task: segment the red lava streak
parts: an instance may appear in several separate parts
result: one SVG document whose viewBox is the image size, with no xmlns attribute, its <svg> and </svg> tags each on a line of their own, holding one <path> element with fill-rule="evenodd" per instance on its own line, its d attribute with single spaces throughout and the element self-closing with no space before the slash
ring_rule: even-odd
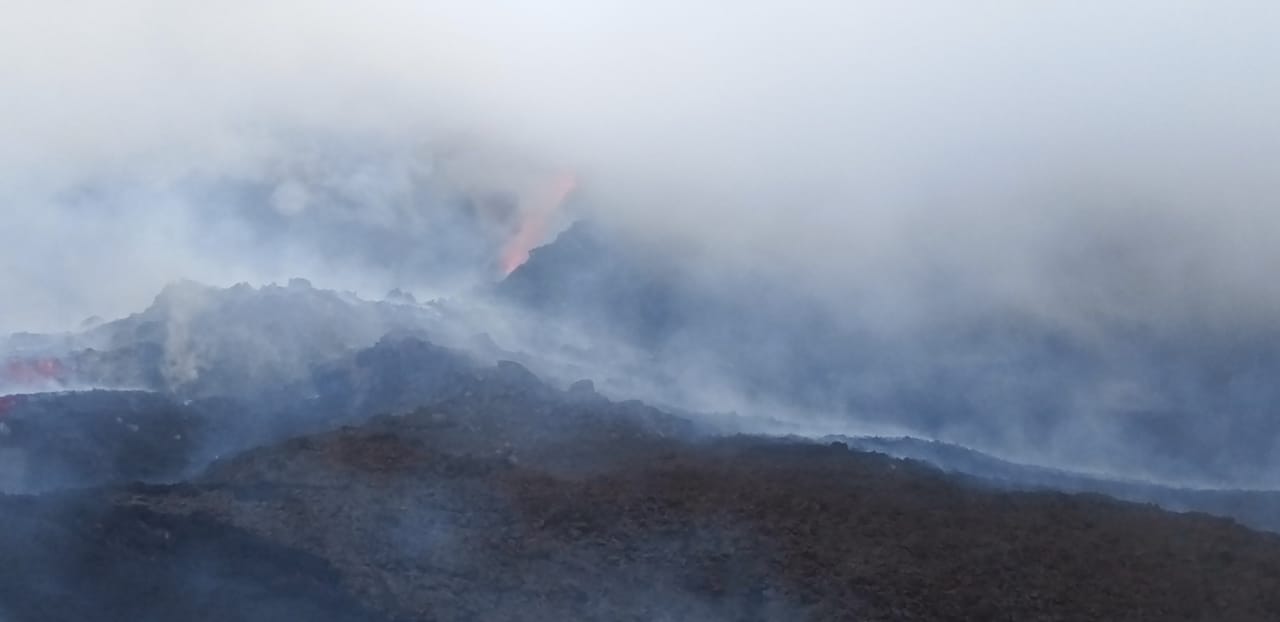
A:
<svg viewBox="0 0 1280 622">
<path fill-rule="evenodd" d="M 529 199 L 526 207 L 522 209 L 519 226 L 515 234 L 503 248 L 500 267 L 504 276 L 508 275 L 528 260 L 529 252 L 537 245 L 543 242 L 552 219 L 563 203 L 576 187 L 577 181 L 572 174 L 563 174 L 556 177 L 550 185 L 535 192 Z"/>
</svg>

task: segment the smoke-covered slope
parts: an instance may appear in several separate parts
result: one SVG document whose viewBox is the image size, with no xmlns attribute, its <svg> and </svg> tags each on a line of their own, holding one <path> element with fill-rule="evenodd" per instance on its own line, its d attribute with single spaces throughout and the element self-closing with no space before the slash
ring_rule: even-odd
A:
<svg viewBox="0 0 1280 622">
<path fill-rule="evenodd" d="M 578 323 L 596 334 L 622 339 L 650 354 L 655 376 L 666 372 L 671 395 L 688 394 L 714 382 L 718 393 L 799 413 L 838 413 L 851 429 L 880 426 L 1052 463 L 1063 468 L 1106 472 L 1125 477 L 1210 485 L 1274 487 L 1280 459 L 1280 421 L 1274 406 L 1280 402 L 1280 331 L 1263 327 L 1194 327 L 1173 331 L 1101 317 L 1087 332 L 1044 315 L 999 308 L 976 309 L 953 298 L 943 283 L 930 295 L 936 309 L 904 331 L 878 318 L 824 314 L 818 298 L 765 277 L 728 273 L 706 276 L 693 269 L 680 270 L 660 252 L 608 229 L 577 225 L 543 248 L 497 288 L 497 296 L 544 317 Z M 792 420 L 798 429 L 823 429 L 817 424 L 785 412 L 754 412 Z"/>
<path fill-rule="evenodd" d="M 244 392 L 183 402 L 163 393 L 98 391 L 9 397 L 4 450 L 26 452 L 22 485 L 79 489 L 34 497 L 0 497 L 0 554 L 32 570 L 0 576 L 0 613 L 17 620 L 80 619 L 90 610 L 103 620 L 243 618 L 485 620 L 820 619 L 1130 618 L 1267 620 L 1280 614 L 1280 540 L 1216 517 L 1178 514 L 1090 495 L 1003 492 L 1006 487 L 1036 487 L 1039 472 L 958 448 L 852 438 L 836 443 L 717 434 L 713 419 L 697 422 L 633 401 L 611 402 L 586 381 L 556 389 L 516 362 L 485 363 L 472 355 L 400 331 L 372 345 L 310 364 L 265 404 L 255 384 Z M 1209 509 L 1259 524 L 1267 499 L 1242 496 L 1238 508 L 1167 490 L 1190 509 Z M 1048 486 L 1132 493 L 1119 482 L 1072 480 L 1060 474 Z M 914 455 L 978 475 L 963 477 L 863 449 Z"/>
<path fill-rule="evenodd" d="M 420 306 L 365 301 L 330 291 L 314 289 L 304 280 L 294 280 L 286 287 L 272 286 L 257 289 L 242 285 L 223 290 L 186 282 L 167 287 L 146 311 L 98 329 L 108 340 L 108 348 L 135 347 L 139 344 L 156 344 L 163 353 L 161 361 L 146 361 L 146 365 L 155 365 L 164 381 L 163 390 L 192 397 L 246 393 L 254 389 L 265 391 L 306 378 L 310 366 L 372 344 L 389 331 L 417 327 L 431 311 Z"/>
<path fill-rule="evenodd" d="M 249 620 L 266 610 L 288 617 L 319 609 L 336 620 L 365 607 L 386 618 L 425 620 L 699 620 L 1194 619 L 1268 620 L 1280 615 L 1280 539 L 1201 515 L 1179 515 L 1099 497 L 998 492 L 962 484 L 918 463 L 850 450 L 842 444 L 699 436 L 688 423 L 637 403 L 611 403 L 582 384 L 567 392 L 548 387 L 516 366 L 482 369 L 452 397 L 412 412 L 262 447 L 219 462 L 201 476 L 175 486 L 129 486 L 54 500 L 0 500 L 0 518 L 17 529 L 0 538 L 0 553 L 36 570 L 40 588 L 22 591 L 15 576 L 0 581 L 0 603 L 18 619 L 67 619 L 97 606 L 100 620 L 158 619 L 195 610 L 193 619 L 208 619 L 235 598 Z"/>
<path fill-rule="evenodd" d="M 199 399 L 183 399 L 163 391 L 104 390 L 45 392 L 0 396 L 0 492 L 23 493 L 135 481 L 171 481 L 206 466 L 214 458 L 258 445 L 365 419 L 377 413 L 400 412 L 453 395 L 480 373 L 479 364 L 465 354 L 408 336 L 386 336 L 373 346 L 308 366 L 301 357 L 295 363 L 304 375 L 267 393 L 255 384 L 223 386 L 226 393 Z"/>
<path fill-rule="evenodd" d="M 1017 463 L 1001 459 L 961 446 L 906 437 L 893 438 L 875 437 L 829 437 L 831 441 L 845 443 L 856 450 L 876 452 L 901 458 L 922 461 L 965 481 L 997 490 L 1025 490 L 1104 494 L 1118 499 L 1153 504 L 1172 511 L 1200 512 L 1232 518 L 1252 528 L 1280 533 L 1280 491 L 1268 490 L 1194 488 L 1163 485 L 1140 480 L 1104 477 L 1090 474 Z"/>
<path fill-rule="evenodd" d="M 259 393 L 269 398 L 307 378 L 311 367 L 371 345 L 390 331 L 420 329 L 438 317 L 439 311 L 427 305 L 408 304 L 399 300 L 369 301 L 347 294 L 312 288 L 306 280 L 295 279 L 286 286 L 269 285 L 258 289 L 245 284 L 223 289 L 185 281 L 169 285 L 142 312 L 74 334 L 11 339 L 8 351 L 0 351 L 15 365 L 50 361 L 58 370 L 35 388 L 51 385 L 70 387 L 134 388 L 167 392 L 186 399 Z M 23 389 L 22 383 L 10 383 L 13 390 Z"/>
<path fill-rule="evenodd" d="M 400 413 L 461 394 L 495 357 L 517 358 L 537 370 L 571 371 L 616 380 L 604 385 L 615 394 L 638 379 L 676 390 L 703 384 L 702 368 L 687 365 L 659 335 L 702 334 L 696 345 L 734 360 L 729 375 L 744 383 L 764 375 L 755 392 L 803 401 L 803 392 L 766 372 L 786 363 L 813 372 L 807 381 L 836 391 L 840 380 L 885 372 L 857 362 L 867 342 L 848 339 L 805 348 L 778 344 L 776 360 L 753 359 L 764 340 L 732 337 L 733 332 L 778 316 L 768 309 L 717 313 L 685 300 L 721 294 L 684 288 L 673 273 L 657 273 L 624 246 L 614 252 L 601 241 L 602 233 L 579 225 L 557 243 L 537 251 L 532 262 L 501 285 L 502 294 L 560 320 L 571 308 L 596 309 L 600 315 L 573 315 L 584 329 L 629 334 L 626 340 L 652 348 L 651 358 L 631 360 L 625 368 L 598 352 L 573 352 L 571 368 L 548 365 L 542 356 L 504 350 L 490 339 L 456 339 L 482 321 L 452 324 L 448 305 L 417 305 L 408 300 L 372 302 L 313 288 L 298 280 L 286 287 L 214 289 L 189 283 L 167 288 L 145 312 L 67 336 L 16 336 L 10 350 L 24 366 L 15 368 L 54 388 L 63 385 L 145 386 L 158 394 L 101 391 L 4 398 L 0 418 L 9 417 L 2 443 L 6 490 L 23 492 L 133 480 L 169 481 L 216 458 L 254 446 L 362 420 L 377 413 Z M 1275 529 L 1276 494 L 1227 485 L 1217 490 L 1146 483 L 1143 475 L 1159 472 L 1161 452 L 1179 451 L 1181 466 L 1200 476 L 1211 470 L 1195 451 L 1252 466 L 1247 452 L 1228 453 L 1213 437 L 1181 438 L 1186 429 L 1142 438 L 1136 431 L 1122 462 L 1147 469 L 1100 476 L 1096 468 L 1039 468 L 998 459 L 961 446 L 905 440 L 891 443 L 846 434 L 842 439 L 858 447 L 927 461 L 948 471 L 970 475 L 997 486 L 1098 492 L 1181 510 L 1198 510 L 1234 517 L 1258 528 Z M 580 281 L 558 278 L 554 268 L 572 277 L 583 253 L 604 253 L 609 261 L 637 260 L 635 282 L 668 284 L 665 293 L 645 292 L 673 304 L 660 322 L 654 315 L 632 329 L 611 328 L 610 322 L 641 321 L 607 314 L 632 293 L 605 261 L 593 262 L 600 275 Z M 760 415 L 782 417 L 778 430 L 798 423 L 786 413 L 763 408 L 747 417 L 693 415 L 704 429 L 731 432 L 761 429 Z M 915 403 L 928 415 L 970 418 L 965 393 L 954 395 L 942 383 L 935 394 Z M 780 324 L 772 339 L 815 338 L 821 327 Z M 836 364 L 834 354 L 817 363 L 821 348 L 852 353 L 838 373 L 812 371 Z M 184 359 L 193 375 L 187 382 L 170 383 L 170 360 Z M 1042 440 L 1055 441 L 1048 413 L 1028 413 L 1028 420 L 1043 422 Z M 920 414 L 904 406 L 898 423 L 920 425 Z M 616 300 L 591 300 L 587 294 L 612 286 Z M 444 347 L 426 339 L 438 335 L 452 336 L 457 347 Z M 981 444 L 1006 456 L 997 436 Z M 1057 376 L 1058 383 L 1083 382 L 1076 376 Z M 943 410 L 954 397 L 955 413 Z M 845 416 L 858 421 L 861 410 Z"/>
</svg>

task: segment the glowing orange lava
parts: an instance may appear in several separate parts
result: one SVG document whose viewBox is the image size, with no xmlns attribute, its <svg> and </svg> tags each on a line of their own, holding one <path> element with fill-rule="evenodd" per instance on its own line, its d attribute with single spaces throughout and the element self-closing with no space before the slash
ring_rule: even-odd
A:
<svg viewBox="0 0 1280 622">
<path fill-rule="evenodd" d="M 521 211 L 519 226 L 515 234 L 504 246 L 501 257 L 500 266 L 503 276 L 508 275 L 528 260 L 530 251 L 544 240 L 553 217 L 565 200 L 577 186 L 576 178 L 571 174 L 562 174 L 557 176 L 549 186 L 538 191 L 531 196 L 527 205 Z"/>
</svg>

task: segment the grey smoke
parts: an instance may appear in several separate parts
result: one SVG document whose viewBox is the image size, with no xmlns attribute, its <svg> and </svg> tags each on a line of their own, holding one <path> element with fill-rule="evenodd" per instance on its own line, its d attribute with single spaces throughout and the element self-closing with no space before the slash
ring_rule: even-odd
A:
<svg viewBox="0 0 1280 622">
<path fill-rule="evenodd" d="M 0 330 L 69 328 L 91 314 L 114 318 L 144 307 L 162 284 L 184 277 L 214 284 L 284 282 L 292 275 L 375 298 L 396 287 L 425 298 L 462 293 L 494 279 L 495 256 L 519 219 L 523 198 L 560 172 L 572 171 L 581 182 L 570 209 L 642 238 L 697 284 L 742 278 L 788 283 L 783 291 L 895 346 L 882 364 L 856 379 L 873 396 L 905 378 L 928 388 L 937 369 L 968 369 L 954 384 L 978 383 L 965 397 L 995 426 L 1048 396 L 1072 423 L 1052 440 L 1073 449 L 1113 434 L 1103 413 L 1191 405 L 1207 412 L 1270 399 L 1256 378 L 1245 378 L 1222 403 L 1196 392 L 1193 371 L 1145 372 L 1141 343 L 1172 343 L 1174 363 L 1211 350 L 1232 369 L 1236 348 L 1278 335 L 1280 219 L 1280 79 L 1272 68 L 1280 54 L 1280 9 L 1269 3 L 1130 2 L 1122 6 L 993 2 L 924 8 L 875 3 L 675 2 L 388 3 L 371 7 L 329 2 L 195 4 L 134 0 L 108 6 L 26 6 L 6 11 L 0 40 Z M 1060 395 L 1056 378 L 1015 374 L 1021 361 L 993 342 L 975 351 L 945 348 L 958 326 L 1011 317 L 1064 337 L 1117 374 L 1085 379 Z M 739 403 L 733 387 L 701 381 L 698 403 Z M 1017 428 L 1005 426 L 999 444 L 1035 447 Z M 991 434 L 961 429 L 948 432 L 963 442 Z"/>
<path fill-rule="evenodd" d="M 451 239 L 449 209 L 465 196 L 519 195 L 519 179 L 573 169 L 583 180 L 583 199 L 604 217 L 648 233 L 693 238 L 723 265 L 760 264 L 789 276 L 811 277 L 836 307 L 847 307 L 870 289 L 893 321 L 921 314 L 914 286 L 938 273 L 972 304 L 1008 303 L 1077 323 L 1097 313 L 1209 322 L 1265 319 L 1280 303 L 1265 267 L 1274 264 L 1280 90 L 1275 75 L 1277 9 L 1268 3 L 1129 3 L 1122 7 L 1064 4 L 1032 7 L 1010 2 L 922 8 L 840 3 L 605 3 L 569 0 L 533 7 L 497 2 L 465 5 L 397 2 L 357 8 L 338 3 L 241 3 L 212 7 L 133 0 L 108 6 L 27 6 L 10 11 L 0 34 L 0 84 L 7 96 L 0 114 L 4 292 L 0 320 L 9 328 L 65 326 L 89 314 L 137 308 L 164 282 L 183 276 L 219 283 L 279 280 L 305 271 L 325 285 L 380 291 L 413 278 L 396 257 L 343 250 L 330 229 L 413 230 L 430 247 Z M 464 178 L 432 176 L 432 159 L 456 145 L 497 155 Z M 262 219 L 286 220 L 324 209 L 333 217 L 275 238 L 261 236 Z M 487 275 L 467 256 L 447 271 L 473 280 Z M 442 248 L 437 264 L 468 251 Z M 381 238 L 352 241 L 376 249 Z"/>
</svg>

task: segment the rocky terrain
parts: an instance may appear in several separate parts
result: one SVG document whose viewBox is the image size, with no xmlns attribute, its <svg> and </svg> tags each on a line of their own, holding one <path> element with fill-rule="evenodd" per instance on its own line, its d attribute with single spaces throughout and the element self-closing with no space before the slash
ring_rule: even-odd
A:
<svg viewBox="0 0 1280 622">
<path fill-rule="evenodd" d="M 9 397 L 8 407 L 0 419 L 0 492 L 30 493 L 67 487 L 80 487 L 140 480 L 170 479 L 179 477 L 198 467 L 199 449 L 207 436 L 209 420 L 192 408 L 182 406 L 158 394 L 138 391 L 92 391 L 80 393 L 40 394 Z"/>
<path fill-rule="evenodd" d="M 872 437 L 828 437 L 837 442 L 845 442 L 852 448 L 923 461 L 936 466 L 955 477 L 966 480 L 975 485 L 1001 490 L 1046 490 L 1064 492 L 1086 492 L 1103 494 L 1120 499 L 1153 504 L 1176 511 L 1196 511 L 1233 518 L 1252 528 L 1280 533 L 1280 492 L 1270 490 L 1188 488 L 1160 484 L 1136 479 L 1108 478 L 1097 475 L 1015 463 L 952 444 L 905 437 L 894 438 Z"/>
<path fill-rule="evenodd" d="M 494 296 L 549 322 L 571 322 L 598 339 L 617 338 L 639 349 L 648 364 L 630 373 L 650 376 L 668 394 L 684 388 L 695 398 L 712 381 L 715 395 L 743 396 L 745 408 L 762 401 L 811 413 L 839 413 L 862 424 L 881 425 L 905 434 L 1027 455 L 1061 466 L 1089 464 L 1111 472 L 1208 487 L 1278 488 L 1280 424 L 1273 405 L 1280 402 L 1280 332 L 1265 325 L 1243 327 L 1202 324 L 1167 330 L 1099 317 L 1088 332 L 1055 321 L 1052 313 L 1034 314 L 1011 308 L 974 307 L 971 300 L 948 298 L 952 291 L 942 282 L 924 293 L 922 317 L 876 316 L 876 291 L 848 291 L 843 294 L 859 312 L 839 314 L 826 311 L 821 295 L 753 271 L 702 274 L 695 251 L 653 248 L 607 227 L 578 222 L 495 287 Z"/>
<path fill-rule="evenodd" d="M 547 386 L 518 364 L 460 370 L 438 398 L 419 407 L 326 431 L 308 433 L 218 459 L 198 474 L 165 484 L 125 484 L 0 500 L 0 552 L 11 561 L 0 584 L 0 614 L 14 620 L 138 619 L 499 620 L 901 620 L 1000 619 L 1033 620 L 1270 620 L 1280 616 L 1280 536 L 1254 532 L 1227 519 L 1166 511 L 1098 496 L 999 491 L 955 478 L 925 464 L 852 449 L 842 443 L 708 435 L 691 422 L 636 402 L 609 402 L 584 381 L 565 391 Z M 441 353 L 417 341 L 391 348 L 400 355 Z"/>
<path fill-rule="evenodd" d="M 371 303 L 295 282 L 283 287 L 213 289 L 186 283 L 166 289 L 145 312 L 64 335 L 14 335 L 2 344 L 4 381 L 25 390 L 0 397 L 0 539 L 0 620 L 958 620 L 1280 620 L 1280 500 L 1268 490 L 1200 490 L 1021 464 L 958 445 L 909 437 L 761 435 L 748 415 L 707 416 L 606 397 L 591 380 L 569 382 L 532 371 L 577 369 L 503 347 L 487 335 L 448 330 L 449 305 L 421 305 L 402 295 Z M 684 320 L 672 314 L 635 319 L 634 338 L 651 337 Z M 535 315 L 555 311 L 526 299 Z"/>
</svg>

